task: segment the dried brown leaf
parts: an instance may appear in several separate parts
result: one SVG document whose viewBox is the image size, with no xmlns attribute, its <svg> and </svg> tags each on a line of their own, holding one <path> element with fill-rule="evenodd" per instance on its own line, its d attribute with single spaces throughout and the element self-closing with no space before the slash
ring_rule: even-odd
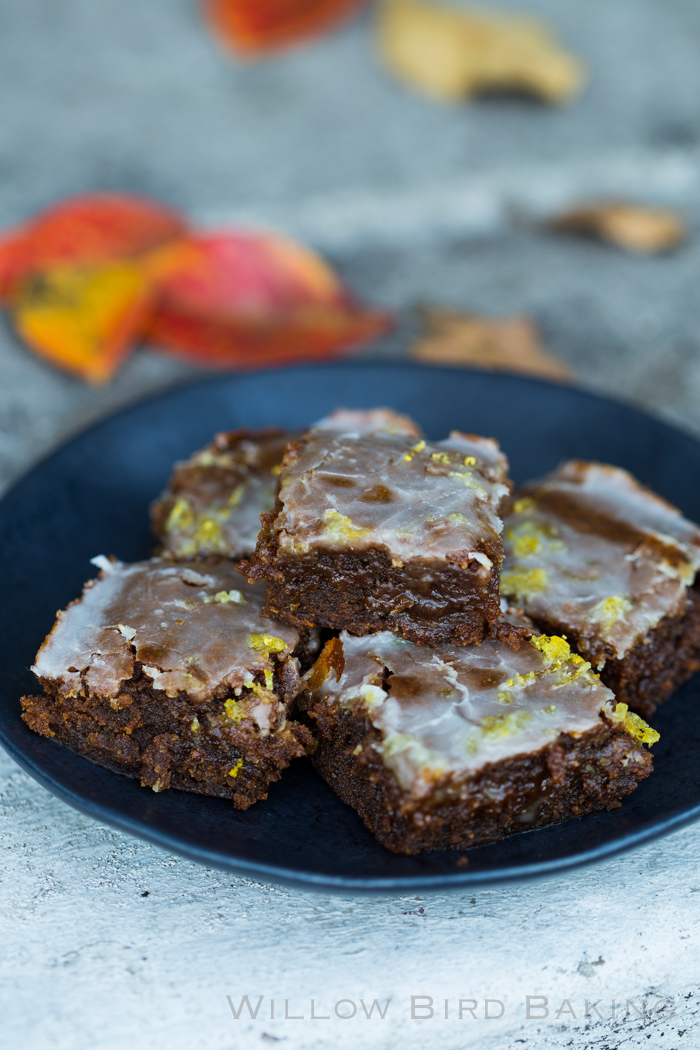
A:
<svg viewBox="0 0 700 1050">
<path fill-rule="evenodd" d="M 570 377 L 570 370 L 566 364 L 545 350 L 541 344 L 536 326 L 530 319 L 522 317 L 503 319 L 484 318 L 473 314 L 464 314 L 441 308 L 430 307 L 420 310 L 425 331 L 411 351 L 414 358 L 428 363 L 455 366 L 471 366 L 492 371 L 504 371 L 533 375 L 545 378 L 563 380 Z"/>
<path fill-rule="evenodd" d="M 592 237 L 612 243 L 628 251 L 643 254 L 650 254 L 668 251 L 678 246 L 688 236 L 684 221 L 674 212 L 666 209 L 651 208 L 636 204 L 620 202 L 602 202 L 580 206 L 567 211 L 551 223 L 552 229 Z"/>
<path fill-rule="evenodd" d="M 385 64 L 398 78 L 426 94 L 443 101 L 458 101 L 480 93 L 514 91 L 530 94 L 547 103 L 564 103 L 580 91 L 585 79 L 584 67 L 579 60 L 561 48 L 548 24 L 538 19 L 508 14 L 495 14 L 469 9 L 458 9 L 424 0 L 385 0 L 380 9 L 378 27 L 379 50 Z"/>
</svg>

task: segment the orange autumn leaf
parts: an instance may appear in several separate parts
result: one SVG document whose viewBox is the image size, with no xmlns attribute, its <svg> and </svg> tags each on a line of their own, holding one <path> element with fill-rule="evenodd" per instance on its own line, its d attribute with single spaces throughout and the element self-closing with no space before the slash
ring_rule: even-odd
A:
<svg viewBox="0 0 700 1050">
<path fill-rule="evenodd" d="M 151 289 L 138 262 L 116 261 L 86 267 L 58 265 L 25 280 L 12 305 L 12 317 L 16 331 L 37 354 L 54 365 L 93 383 L 101 383 L 109 379 L 129 352 L 138 333 L 143 327 L 151 299 Z"/>
<path fill-rule="evenodd" d="M 186 233 L 187 227 L 184 221 L 176 212 L 145 199 L 119 194 L 98 193 L 73 198 L 52 207 L 13 232 L 3 267 L 3 252 L 0 244 L 0 275 L 9 291 L 27 275 L 38 273 L 56 265 L 72 264 L 83 265 L 139 256 Z"/>
<path fill-rule="evenodd" d="M 389 314 L 366 309 L 354 301 L 331 268 L 312 251 L 278 236 L 233 233 L 195 235 L 153 256 L 151 271 L 158 287 L 158 299 L 145 335 L 150 341 L 182 356 L 219 367 L 255 367 L 275 365 L 294 360 L 322 358 L 381 335 L 391 324 Z"/>
<path fill-rule="evenodd" d="M 151 281 L 143 261 L 148 254 L 185 234 L 187 226 L 177 213 L 144 199 L 114 194 L 95 194 L 71 199 L 50 208 L 0 241 L 0 290 L 19 335 L 38 354 L 55 365 L 94 383 L 107 381 L 128 353 L 143 327 L 151 295 Z"/>
<path fill-rule="evenodd" d="M 227 46 L 239 52 L 252 55 L 280 49 L 325 32 L 366 5 L 369 0 L 204 0 L 205 14 L 217 37 Z"/>
</svg>

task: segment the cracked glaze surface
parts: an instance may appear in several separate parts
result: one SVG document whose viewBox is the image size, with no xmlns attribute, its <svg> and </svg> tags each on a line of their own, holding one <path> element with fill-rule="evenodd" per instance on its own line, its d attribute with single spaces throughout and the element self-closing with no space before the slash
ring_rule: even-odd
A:
<svg viewBox="0 0 700 1050">
<path fill-rule="evenodd" d="M 692 583 L 700 566 L 700 530 L 674 507 L 638 483 L 627 471 L 610 466 L 573 460 L 563 464 L 554 473 L 521 489 L 506 522 L 504 543 L 507 557 L 501 579 L 502 592 L 522 606 L 527 614 L 574 635 L 584 654 L 593 658 L 613 654 L 619 659 L 666 616 L 683 612 L 686 589 Z"/>
<path fill-rule="evenodd" d="M 40 679 L 62 683 L 61 690 L 74 695 L 83 689 L 110 699 L 119 693 L 122 682 L 132 677 L 137 660 L 156 687 L 172 697 L 182 690 L 195 700 L 204 700 L 221 686 L 232 689 L 245 685 L 255 673 L 273 670 L 272 652 L 282 655 L 295 649 L 300 637 L 296 630 L 276 623 L 271 634 L 258 617 L 264 598 L 264 588 L 247 584 L 230 563 L 194 567 L 169 564 L 158 559 L 127 565 L 100 557 L 93 560 L 101 570 L 99 578 L 86 584 L 82 598 L 58 614 L 57 622 L 39 651 L 33 671 Z"/>
<path fill-rule="evenodd" d="M 295 554 L 315 548 L 360 550 L 379 547 L 387 551 L 396 565 L 412 558 L 445 559 L 459 565 L 480 562 L 483 575 L 490 576 L 494 555 L 500 556 L 502 523 L 497 513 L 507 492 L 507 460 L 494 441 L 454 431 L 447 440 L 433 444 L 399 433 L 380 430 L 367 434 L 358 429 L 343 432 L 314 430 L 286 454 L 282 469 L 279 497 L 281 507 L 274 524 L 281 554 Z"/>
<path fill-rule="evenodd" d="M 401 788 L 418 797 L 430 794 L 436 780 L 448 774 L 456 778 L 469 776 L 488 764 L 539 750 L 566 733 L 575 737 L 600 726 L 603 710 L 610 721 L 618 718 L 613 709 L 614 694 L 590 671 L 590 665 L 572 652 L 561 638 L 534 637 L 516 652 L 492 638 L 474 647 L 442 646 L 438 650 L 416 645 L 385 632 L 361 638 L 341 634 L 342 659 L 332 666 L 343 668 L 339 680 L 332 670 L 319 686 L 310 672 L 314 698 L 333 701 L 367 716 L 382 736 L 381 752 L 385 763 L 396 775 Z"/>
</svg>

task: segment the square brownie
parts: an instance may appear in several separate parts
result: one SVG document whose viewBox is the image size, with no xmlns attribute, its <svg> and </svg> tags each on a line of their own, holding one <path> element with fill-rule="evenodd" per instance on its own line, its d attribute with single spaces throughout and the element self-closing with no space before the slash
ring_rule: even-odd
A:
<svg viewBox="0 0 700 1050">
<path fill-rule="evenodd" d="M 506 521 L 505 537 L 506 559 L 500 582 L 505 598 L 520 606 L 543 632 L 565 634 L 580 654 L 600 671 L 602 680 L 631 708 L 646 717 L 700 667 L 700 595 L 695 578 L 700 564 L 700 528 L 683 517 L 680 511 L 646 488 L 625 470 L 601 464 L 574 460 L 562 464 L 553 474 L 520 488 Z"/>
<path fill-rule="evenodd" d="M 259 619 L 264 593 L 244 582 L 231 563 L 186 565 L 169 563 L 159 559 L 129 565 L 98 557 L 99 578 L 86 584 L 82 597 L 57 614 L 57 621 L 39 651 L 33 670 L 43 688 L 43 695 L 22 697 L 23 719 L 30 728 L 109 768 L 138 778 L 157 793 L 169 787 L 228 798 L 241 810 L 267 795 L 267 787 L 295 757 L 305 754 L 313 744 L 309 729 L 291 717 L 291 706 L 302 684 L 297 656 L 307 642 L 294 627 L 262 625 Z"/>
<path fill-rule="evenodd" d="M 453 432 L 446 441 L 430 443 L 380 423 L 376 430 L 353 424 L 352 413 L 345 413 L 343 428 L 317 427 L 286 448 L 275 509 L 261 518 L 263 524 L 254 554 L 239 566 L 249 580 L 268 580 L 264 615 L 297 627 L 314 626 L 361 634 L 390 630 L 416 642 L 436 645 L 449 641 L 464 645 L 480 642 L 490 629 L 517 636 L 517 629 L 501 622 L 498 575 L 503 553 L 501 507 L 510 490 L 507 461 L 494 440 Z"/>
<path fill-rule="evenodd" d="M 192 455 L 189 460 L 176 464 L 166 490 L 151 508 L 152 528 L 160 543 L 159 554 L 166 559 L 186 561 L 213 556 L 239 559 L 254 550 L 260 526 L 260 515 L 274 507 L 278 473 L 287 441 L 292 436 L 277 428 L 255 431 L 243 429 L 218 434 L 208 446 Z"/>
<path fill-rule="evenodd" d="M 465 849 L 596 810 L 613 808 L 651 772 L 653 761 L 641 743 L 653 744 L 659 735 L 620 703 L 562 637 L 533 636 L 515 652 L 496 639 L 487 639 L 481 646 L 426 648 L 385 632 L 360 638 L 344 633 L 328 642 L 308 677 L 308 690 L 299 701 L 319 737 L 312 762 L 343 801 L 354 807 L 382 845 L 395 852 L 410 853 L 431 849 Z"/>
</svg>

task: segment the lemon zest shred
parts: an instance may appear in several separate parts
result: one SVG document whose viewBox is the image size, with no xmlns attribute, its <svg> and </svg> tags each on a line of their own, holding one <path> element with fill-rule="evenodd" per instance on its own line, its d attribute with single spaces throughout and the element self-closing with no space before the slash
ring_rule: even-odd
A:
<svg viewBox="0 0 700 1050">
<path fill-rule="evenodd" d="M 660 735 L 658 731 L 649 726 L 640 716 L 633 712 L 629 711 L 628 705 L 622 702 L 618 702 L 613 713 L 614 720 L 623 725 L 625 729 L 631 736 L 642 744 L 646 744 L 650 747 L 660 739 Z"/>
<path fill-rule="evenodd" d="M 501 589 L 503 593 L 513 596 L 517 599 L 528 598 L 532 595 L 546 589 L 548 581 L 547 574 L 543 568 L 527 569 L 517 566 L 512 569 L 501 572 Z"/>
</svg>

